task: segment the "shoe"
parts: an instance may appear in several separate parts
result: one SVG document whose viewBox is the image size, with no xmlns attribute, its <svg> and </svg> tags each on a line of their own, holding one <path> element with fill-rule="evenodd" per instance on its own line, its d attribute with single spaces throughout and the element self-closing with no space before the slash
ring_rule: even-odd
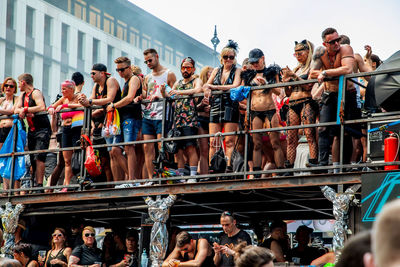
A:
<svg viewBox="0 0 400 267">
<path fill-rule="evenodd" d="M 138 185 L 142 187 L 145 186 L 152 186 L 153 184 L 154 183 L 150 181 L 143 184 Z"/>
<path fill-rule="evenodd" d="M 68 192 L 68 188 L 64 187 L 66 188 L 63 188 L 59 191 L 63 193 Z"/>
<path fill-rule="evenodd" d="M 117 185 L 113 188 L 131 188 L 135 187 L 135 184 L 129 183 L 124 184 Z"/>
<path fill-rule="evenodd" d="M 185 182 L 188 183 L 197 183 L 197 180 L 194 178 L 190 178 L 192 179 L 189 179 Z"/>
</svg>

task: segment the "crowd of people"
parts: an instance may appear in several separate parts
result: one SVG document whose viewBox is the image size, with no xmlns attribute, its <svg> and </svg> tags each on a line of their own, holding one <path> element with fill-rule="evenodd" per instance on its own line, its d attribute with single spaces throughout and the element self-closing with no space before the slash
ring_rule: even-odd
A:
<svg viewBox="0 0 400 267">
<path fill-rule="evenodd" d="M 85 82 L 82 74 L 78 72 L 61 84 L 61 96 L 51 105 L 46 106 L 42 92 L 34 86 L 33 76 L 27 72 L 18 76 L 18 82 L 8 76 L 0 86 L 4 95 L 0 100 L 0 114 L 5 115 L 17 114 L 25 123 L 27 130 L 27 150 L 32 151 L 59 147 L 68 148 L 80 146 L 85 111 L 73 109 L 92 106 L 90 139 L 94 145 L 106 144 L 110 145 L 95 150 L 101 163 L 102 175 L 97 181 L 127 181 L 114 186 L 120 188 L 151 185 L 152 181 L 145 183 L 134 183 L 129 181 L 159 177 L 159 162 L 166 163 L 177 175 L 192 176 L 184 182 L 191 183 L 198 182 L 195 175 L 222 172 L 229 173 L 242 170 L 237 165 L 237 155 L 245 155 L 244 136 L 228 135 L 222 138 L 221 133 L 249 129 L 256 130 L 336 121 L 339 84 L 338 80 L 326 79 L 356 72 L 373 71 L 381 62 L 368 45 L 364 60 L 359 54 L 354 53 L 347 36 L 339 35 L 334 28 L 326 28 L 322 34 L 322 46 L 315 48 L 310 40 L 295 41 L 294 54 L 299 64 L 292 69 L 272 64 L 268 66 L 263 51 L 256 48 L 250 51 L 241 68 L 237 65 L 238 44 L 230 40 L 220 53 L 220 67 L 204 67 L 197 76 L 195 60 L 190 57 L 184 58 L 180 64 L 181 70 L 179 77 L 169 69 L 161 65 L 158 52 L 150 47 L 143 52 L 144 61 L 151 72 L 144 77 L 139 67 L 132 65 L 128 57 L 115 58 L 116 71 L 125 82 L 122 86 L 107 71 L 107 67 L 101 63 L 94 64 L 90 73 L 94 85 L 89 96 L 81 93 Z M 340 126 L 327 126 L 262 133 L 252 133 L 249 139 L 247 159 L 248 170 L 255 171 L 274 169 L 289 169 L 284 175 L 293 175 L 299 141 L 303 135 L 307 141 L 309 150 L 305 166 L 311 167 L 339 165 Z M 65 150 L 59 153 L 41 153 L 30 154 L 30 163 L 27 174 L 32 176 L 33 186 L 42 187 L 45 181 L 50 186 L 58 184 L 64 169 L 63 185 L 69 185 L 75 173 L 73 165 L 75 151 Z M 366 128 L 364 124 L 355 124 L 346 128 L 345 138 L 350 141 L 349 163 L 365 162 L 367 158 L 366 139 Z M 359 119 L 365 90 L 349 80 L 346 87 L 343 119 Z M 243 86 L 259 86 L 305 80 L 318 79 L 319 83 L 251 90 L 249 97 L 240 101 L 234 100 L 229 93 Z M 189 138 L 169 143 L 168 149 L 159 142 L 148 141 L 161 138 L 164 132 L 164 137 L 188 137 L 199 134 L 211 134 L 210 138 Z M 0 147 L 4 142 L 13 124 L 13 119 L 1 119 L 0 124 Z M 226 165 L 217 164 L 214 158 L 222 154 Z M 133 144 L 117 145 L 122 142 L 129 142 L 143 140 L 143 144 Z M 9 181 L 3 178 L 3 189 L 9 189 Z M 15 181 L 16 188 L 30 183 Z M 109 128 L 112 121 L 118 130 Z M 261 174 L 256 174 L 250 178 L 259 178 Z M 251 101 L 249 110 L 247 110 L 247 101 Z M 21 94 L 15 97 L 18 87 Z M 163 98 L 169 99 L 164 106 Z M 61 192 L 69 191 L 66 186 Z M 364 85 L 369 80 L 365 76 Z"/>
</svg>

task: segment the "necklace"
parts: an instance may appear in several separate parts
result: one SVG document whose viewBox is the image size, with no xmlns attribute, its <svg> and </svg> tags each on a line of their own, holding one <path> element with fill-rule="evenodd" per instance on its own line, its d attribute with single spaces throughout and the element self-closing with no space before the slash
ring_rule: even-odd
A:
<svg viewBox="0 0 400 267">
<path fill-rule="evenodd" d="M 334 68 L 334 64 L 336 60 L 337 53 L 335 54 L 333 60 L 331 60 L 331 57 L 328 52 L 327 54 L 330 65 L 330 68 L 333 69 Z"/>
</svg>

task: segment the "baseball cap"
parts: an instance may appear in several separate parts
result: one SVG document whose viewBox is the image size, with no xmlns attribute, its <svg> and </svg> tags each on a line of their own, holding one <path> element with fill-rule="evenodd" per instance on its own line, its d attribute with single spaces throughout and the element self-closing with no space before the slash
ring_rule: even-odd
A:
<svg viewBox="0 0 400 267">
<path fill-rule="evenodd" d="M 107 68 L 104 64 L 100 63 L 97 63 L 93 65 L 92 70 L 100 71 L 104 72 L 108 75 L 109 75 L 111 74 L 107 72 Z"/>
<path fill-rule="evenodd" d="M 249 53 L 249 57 L 248 62 L 251 63 L 256 63 L 263 55 L 264 57 L 264 53 L 260 49 L 256 48 L 254 49 L 252 49 Z"/>
</svg>

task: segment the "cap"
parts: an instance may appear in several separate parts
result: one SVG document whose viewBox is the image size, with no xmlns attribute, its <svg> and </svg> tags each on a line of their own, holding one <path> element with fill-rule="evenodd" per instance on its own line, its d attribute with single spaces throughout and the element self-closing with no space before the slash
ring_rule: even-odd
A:
<svg viewBox="0 0 400 267">
<path fill-rule="evenodd" d="M 101 71 L 106 73 L 106 74 L 110 75 L 111 74 L 107 72 L 107 67 L 103 64 L 101 63 L 97 63 L 93 65 L 92 70 Z"/>
<path fill-rule="evenodd" d="M 306 226 L 307 225 L 302 225 L 298 227 L 296 231 L 296 233 L 301 232 L 299 231 L 304 231 L 308 233 L 308 234 L 312 234 L 314 230 L 314 229 L 311 228 Z"/>
<path fill-rule="evenodd" d="M 256 63 L 263 55 L 264 57 L 264 53 L 260 49 L 256 48 L 254 49 L 252 49 L 249 53 L 249 57 L 248 62 L 251 63 Z"/>
</svg>

